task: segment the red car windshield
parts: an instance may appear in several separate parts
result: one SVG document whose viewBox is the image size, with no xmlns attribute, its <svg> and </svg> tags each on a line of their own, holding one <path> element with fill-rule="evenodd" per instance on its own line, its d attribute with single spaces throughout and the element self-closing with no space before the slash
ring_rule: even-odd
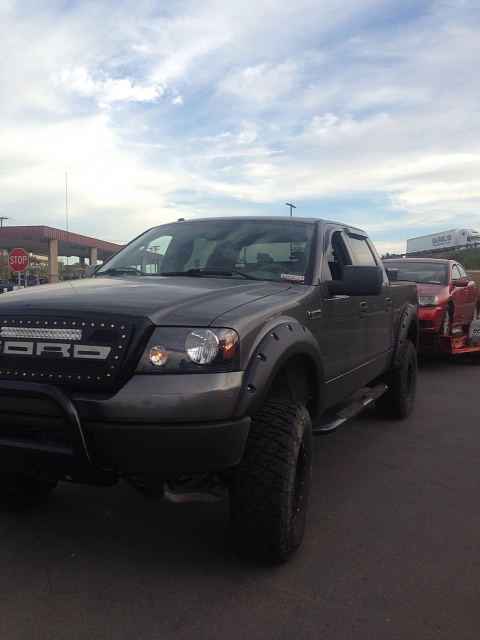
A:
<svg viewBox="0 0 480 640">
<path fill-rule="evenodd" d="M 400 261 L 398 262 L 388 262 L 386 267 L 398 269 L 398 280 L 407 281 L 412 281 L 417 283 L 448 284 L 447 264 L 437 264 L 429 262 L 404 263 Z"/>
</svg>

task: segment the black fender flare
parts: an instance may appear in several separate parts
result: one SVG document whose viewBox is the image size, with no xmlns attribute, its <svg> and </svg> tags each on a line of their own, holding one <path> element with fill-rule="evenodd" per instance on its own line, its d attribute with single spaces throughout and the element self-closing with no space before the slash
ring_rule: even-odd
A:
<svg viewBox="0 0 480 640">
<path fill-rule="evenodd" d="M 419 339 L 419 329 L 418 314 L 416 305 L 410 303 L 406 303 L 400 312 L 399 319 L 399 324 L 396 335 L 392 364 L 392 368 L 399 368 L 401 361 L 401 353 L 407 339 L 411 340 L 415 347 L 415 350 L 418 351 Z"/>
<path fill-rule="evenodd" d="M 293 356 L 303 356 L 309 361 L 309 373 L 312 377 L 312 388 L 315 392 L 310 409 L 311 413 L 316 414 L 321 406 L 323 393 L 322 386 L 324 378 L 322 358 L 317 341 L 308 329 L 296 321 L 286 321 L 269 329 L 256 345 L 251 356 L 244 376 L 243 383 L 235 411 L 235 415 L 253 415 L 261 405 L 273 380 L 283 364 Z"/>
</svg>

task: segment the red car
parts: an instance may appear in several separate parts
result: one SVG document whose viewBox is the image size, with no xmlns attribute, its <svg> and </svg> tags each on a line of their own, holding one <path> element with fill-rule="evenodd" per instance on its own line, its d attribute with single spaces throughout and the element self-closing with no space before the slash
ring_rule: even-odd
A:
<svg viewBox="0 0 480 640">
<path fill-rule="evenodd" d="M 419 320 L 421 335 L 421 339 L 429 335 L 451 335 L 468 330 L 468 326 L 472 320 L 480 318 L 480 293 L 475 283 L 468 275 L 463 266 L 454 260 L 426 258 L 405 258 L 384 260 L 385 269 L 398 269 L 397 279 L 417 282 L 419 302 Z"/>
</svg>

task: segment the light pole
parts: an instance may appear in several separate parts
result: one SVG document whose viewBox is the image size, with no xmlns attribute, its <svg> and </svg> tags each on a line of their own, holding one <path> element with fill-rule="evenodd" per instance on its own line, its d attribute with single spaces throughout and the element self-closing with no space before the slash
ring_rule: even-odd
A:
<svg viewBox="0 0 480 640">
<path fill-rule="evenodd" d="M 3 246 L 0 250 L 0 278 L 4 279 L 3 278 L 4 274 L 4 251 Z M 3 221 L 9 219 L 8 217 L 4 216 L 0 216 L 0 227 L 3 227 Z"/>
<path fill-rule="evenodd" d="M 65 172 L 65 209 L 66 221 L 67 243 L 68 241 L 68 174 L 69 173 Z M 69 261 L 68 256 L 64 256 L 66 257 L 66 275 L 68 279 L 69 273 Z"/>
<path fill-rule="evenodd" d="M 292 217 L 292 209 L 296 208 L 296 206 L 290 203 L 286 203 L 286 206 L 290 207 L 290 217 Z"/>
</svg>

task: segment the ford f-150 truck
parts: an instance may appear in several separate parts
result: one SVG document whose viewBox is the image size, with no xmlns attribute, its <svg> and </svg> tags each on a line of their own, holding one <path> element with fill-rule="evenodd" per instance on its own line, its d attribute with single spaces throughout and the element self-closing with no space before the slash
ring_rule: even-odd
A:
<svg viewBox="0 0 480 640">
<path fill-rule="evenodd" d="M 177 221 L 150 229 L 133 240 L 85 279 L 12 292 L 0 297 L 0 507 L 13 510 L 30 507 L 44 500 L 60 480 L 107 487 L 123 479 L 146 496 L 174 501 L 228 499 L 233 540 L 241 553 L 259 559 L 285 562 L 298 549 L 304 533 L 312 463 L 312 434 L 329 432 L 372 402 L 383 417 L 402 419 L 411 414 L 416 392 L 418 329 L 418 298 L 414 283 L 391 282 L 366 232 L 346 224 L 310 218 L 228 217 Z"/>
</svg>

